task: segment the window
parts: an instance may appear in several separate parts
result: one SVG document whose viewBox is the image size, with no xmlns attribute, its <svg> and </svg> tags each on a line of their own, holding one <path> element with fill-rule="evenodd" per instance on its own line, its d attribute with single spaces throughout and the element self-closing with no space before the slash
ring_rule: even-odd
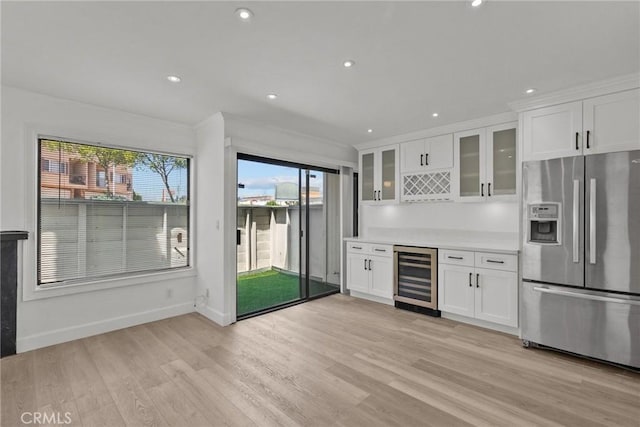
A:
<svg viewBox="0 0 640 427">
<path fill-rule="evenodd" d="M 50 172 L 54 173 L 67 174 L 68 172 L 68 167 L 67 163 L 56 161 L 58 160 L 52 160 L 44 158 L 41 164 L 41 170 L 45 172 Z"/>
<path fill-rule="evenodd" d="M 179 268 L 189 266 L 189 158 L 183 157 L 51 140 L 42 138 L 39 142 L 40 172 L 39 180 L 38 213 L 38 285 L 68 284 L 104 278 Z M 73 176 L 87 176 L 88 180 L 74 180 L 67 175 L 69 162 L 73 165 Z"/>
</svg>

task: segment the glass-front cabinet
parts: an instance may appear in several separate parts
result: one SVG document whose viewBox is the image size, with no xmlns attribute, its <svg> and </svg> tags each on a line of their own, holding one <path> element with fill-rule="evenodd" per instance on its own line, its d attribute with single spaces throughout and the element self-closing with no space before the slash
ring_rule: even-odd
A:
<svg viewBox="0 0 640 427">
<path fill-rule="evenodd" d="M 488 200 L 514 198 L 516 194 L 517 128 L 517 123 L 513 122 L 495 126 L 456 133 L 454 137 L 454 151 L 458 167 L 457 180 L 457 188 L 459 200 L 464 201 L 483 201 Z"/>
<path fill-rule="evenodd" d="M 368 150 L 364 150 L 360 152 L 360 186 L 361 202 L 368 204 L 377 204 L 394 203 L 398 201 L 398 180 L 397 178 L 399 167 L 398 145 L 394 145 Z"/>
</svg>

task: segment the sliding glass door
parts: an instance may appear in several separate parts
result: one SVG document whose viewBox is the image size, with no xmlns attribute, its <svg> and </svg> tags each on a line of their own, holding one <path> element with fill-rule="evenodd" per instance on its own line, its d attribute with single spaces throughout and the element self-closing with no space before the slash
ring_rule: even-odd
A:
<svg viewBox="0 0 640 427">
<path fill-rule="evenodd" d="M 237 239 L 237 318 L 242 318 L 339 291 L 340 266 L 339 259 L 339 176 L 336 171 L 311 169 L 302 165 L 245 155 L 238 155 Z"/>
</svg>

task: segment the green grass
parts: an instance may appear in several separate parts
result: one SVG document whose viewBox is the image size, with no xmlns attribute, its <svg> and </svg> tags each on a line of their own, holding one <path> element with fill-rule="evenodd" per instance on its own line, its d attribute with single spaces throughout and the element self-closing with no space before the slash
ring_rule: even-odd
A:
<svg viewBox="0 0 640 427">
<path fill-rule="evenodd" d="M 275 270 L 269 270 L 258 273 L 242 275 L 237 277 L 237 314 L 241 315 L 299 299 L 299 276 L 293 275 L 285 274 Z M 317 281 L 311 279 L 309 292 L 311 296 L 322 294 L 337 289 L 337 286 L 332 285 Z"/>
</svg>

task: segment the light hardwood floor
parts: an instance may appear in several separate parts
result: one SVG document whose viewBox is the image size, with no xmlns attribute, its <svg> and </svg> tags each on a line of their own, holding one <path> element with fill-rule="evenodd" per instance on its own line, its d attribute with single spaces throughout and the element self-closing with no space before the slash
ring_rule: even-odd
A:
<svg viewBox="0 0 640 427">
<path fill-rule="evenodd" d="M 19 425 L 22 411 L 71 412 L 72 425 L 155 425 L 186 426 L 231 425 L 340 426 L 496 425 L 513 426 L 552 425 L 640 425 L 640 374 L 547 351 L 523 349 L 518 338 L 442 319 L 432 318 L 341 295 L 335 295 L 221 328 L 194 313 L 17 355 L 2 360 L 2 426 Z"/>
</svg>

